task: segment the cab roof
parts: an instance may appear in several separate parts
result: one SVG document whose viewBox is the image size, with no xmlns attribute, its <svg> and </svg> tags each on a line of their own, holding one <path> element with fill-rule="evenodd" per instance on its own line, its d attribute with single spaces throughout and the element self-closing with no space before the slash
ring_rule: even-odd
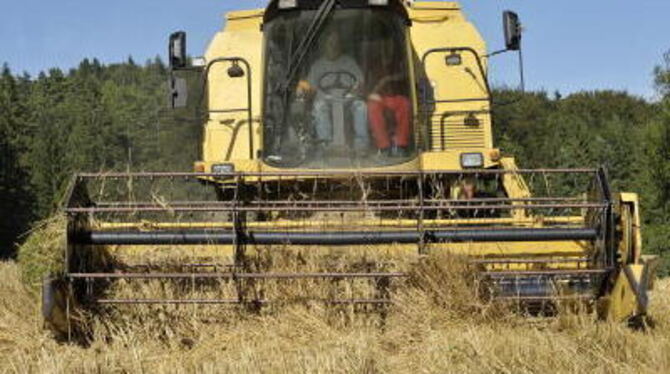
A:
<svg viewBox="0 0 670 374">
<path fill-rule="evenodd" d="M 409 16 L 407 12 L 405 0 L 387 0 L 390 2 L 385 6 L 370 5 L 370 0 L 337 0 L 337 9 L 356 8 L 388 9 L 396 12 L 409 21 Z M 315 10 L 322 4 L 324 0 L 297 0 L 297 7 L 289 9 L 279 9 L 279 0 L 271 0 L 264 14 L 264 23 L 269 22 L 283 12 L 290 12 L 302 10 Z"/>
</svg>

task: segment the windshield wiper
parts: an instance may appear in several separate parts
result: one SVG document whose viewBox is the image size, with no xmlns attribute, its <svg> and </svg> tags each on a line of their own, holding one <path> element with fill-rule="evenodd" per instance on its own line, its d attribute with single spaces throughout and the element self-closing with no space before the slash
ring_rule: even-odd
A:
<svg viewBox="0 0 670 374">
<path fill-rule="evenodd" d="M 334 9 L 337 0 L 325 0 L 319 7 L 307 30 L 306 34 L 302 39 L 297 48 L 297 55 L 290 58 L 288 65 L 287 73 L 284 79 L 279 86 L 280 90 L 284 92 L 288 91 L 293 80 L 306 56 L 308 54 L 325 22 Z"/>
<path fill-rule="evenodd" d="M 282 161 L 281 151 L 284 137 L 284 132 L 287 126 L 289 116 L 288 109 L 290 98 L 290 90 L 293 80 L 298 72 L 301 65 L 309 52 L 315 41 L 317 36 L 334 8 L 337 0 L 325 0 L 319 7 L 304 36 L 298 45 L 296 55 L 291 55 L 287 67 L 287 72 L 284 78 L 276 87 L 277 91 L 281 94 L 283 105 L 281 124 L 279 128 L 279 134 L 275 138 L 274 144 L 271 148 L 272 154 L 268 155 L 268 160 L 278 163 Z"/>
</svg>

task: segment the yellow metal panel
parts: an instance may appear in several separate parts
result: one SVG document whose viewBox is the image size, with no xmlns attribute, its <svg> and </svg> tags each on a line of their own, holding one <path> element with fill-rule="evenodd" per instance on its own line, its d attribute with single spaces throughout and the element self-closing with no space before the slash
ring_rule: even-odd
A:
<svg viewBox="0 0 670 374">
<path fill-rule="evenodd" d="M 260 73 L 262 69 L 262 51 L 263 39 L 260 30 L 263 12 L 259 10 L 229 13 L 224 31 L 217 33 L 210 44 L 205 56 L 208 62 L 223 57 L 242 57 L 250 62 L 252 73 L 252 101 L 254 124 L 254 155 L 261 142 L 260 131 L 257 120 L 260 116 L 262 77 Z M 246 111 L 231 113 L 214 113 L 206 124 L 203 148 L 203 162 L 214 162 L 249 159 L 249 126 Z M 210 110 L 221 110 L 242 109 L 247 107 L 247 84 L 246 77 L 240 78 L 230 78 L 227 73 L 230 63 L 218 63 L 213 65 L 208 77 L 208 101 Z"/>
<path fill-rule="evenodd" d="M 382 228 L 386 227 L 401 228 L 415 228 L 419 223 L 415 220 L 367 219 L 369 220 L 355 220 L 338 223 L 336 222 L 276 220 L 265 222 L 245 222 L 245 227 L 251 229 L 275 229 L 279 230 L 319 228 L 324 227 L 334 231 L 341 227 L 372 228 Z M 464 225 L 473 226 L 498 225 L 509 225 L 519 227 L 541 227 L 545 225 L 560 224 L 579 224 L 584 222 L 584 217 L 550 217 L 520 220 L 515 218 L 480 218 L 458 219 L 427 219 L 422 221 L 424 228 Z M 96 229 L 107 230 L 133 229 L 140 230 L 165 229 L 206 228 L 233 228 L 233 223 L 228 221 L 214 222 L 152 222 L 127 223 L 101 222 L 95 224 Z"/>
<path fill-rule="evenodd" d="M 622 225 L 631 225 L 633 237 L 632 239 L 632 243 L 634 254 L 633 262 L 639 264 L 642 252 L 642 244 L 641 225 L 639 201 L 638 195 L 634 193 L 623 193 L 619 193 L 619 201 L 624 204 L 628 204 L 631 208 L 632 218 L 632 222 L 622 222 Z"/>
<path fill-rule="evenodd" d="M 574 256 L 586 256 L 589 252 L 591 247 L 589 243 L 577 241 L 561 241 L 557 242 L 521 242 L 487 243 L 458 243 L 432 244 L 427 247 L 433 250 L 445 250 L 453 254 L 470 256 L 475 257 L 508 259 L 513 258 L 551 257 Z"/>
<path fill-rule="evenodd" d="M 601 301 L 603 310 L 601 312 L 606 319 L 619 322 L 624 320 L 636 314 L 638 307 L 636 293 L 623 270 L 617 276 L 615 284 L 609 295 Z M 639 265 L 630 266 L 630 271 L 635 279 L 641 279 L 643 270 L 643 266 Z"/>
<path fill-rule="evenodd" d="M 647 259 L 639 264 L 626 265 L 620 269 L 613 287 L 609 293 L 602 299 L 600 312 L 602 317 L 609 319 L 613 321 L 622 322 L 632 317 L 643 316 L 647 313 L 648 309 L 649 297 L 648 292 L 653 287 L 653 283 L 656 272 L 657 258 L 652 257 Z"/>
<path fill-rule="evenodd" d="M 515 172 L 513 173 L 508 173 L 503 175 L 503 185 L 508 197 L 516 199 L 523 199 L 532 197 L 530 189 L 522 175 Z M 513 171 L 518 170 L 515 159 L 513 158 L 508 157 L 500 159 L 500 163 L 504 170 Z M 521 209 L 517 209 L 511 212 L 515 218 L 523 220 L 527 215 L 526 211 Z M 513 205 L 520 206 L 524 204 L 523 202 L 514 202 Z"/>
<path fill-rule="evenodd" d="M 421 10 L 427 11 L 438 10 L 460 10 L 461 8 L 460 3 L 453 1 L 422 1 L 418 2 L 414 2 L 411 7 L 414 15 L 419 14 Z"/>
<path fill-rule="evenodd" d="M 243 21 L 251 19 L 254 24 L 258 19 L 263 17 L 264 13 L 264 9 L 255 9 L 253 10 L 243 10 L 230 12 L 226 14 L 226 20 L 229 21 L 226 25 L 226 30 L 232 31 L 239 29 L 247 29 L 249 24 L 248 23 L 240 22 L 238 21 Z M 231 21 L 237 21 L 235 22 L 230 22 Z"/>
<path fill-rule="evenodd" d="M 427 59 L 425 66 L 418 65 L 417 76 L 424 76 L 433 91 L 433 96 L 438 100 L 455 100 L 484 99 L 480 101 L 466 101 L 446 103 L 437 103 L 427 118 L 430 124 L 428 130 L 432 140 L 431 150 L 451 149 L 492 148 L 491 122 L 489 97 L 484 79 L 474 54 L 461 51 L 462 65 L 446 66 L 444 53 L 431 54 Z M 408 10 L 414 23 L 411 29 L 412 43 L 418 60 L 421 60 L 425 53 L 432 49 L 448 47 L 452 48 L 465 47 L 471 48 L 479 54 L 486 75 L 486 45 L 475 27 L 464 17 L 457 3 L 423 2 Z M 474 113 L 480 124 L 479 126 L 466 126 L 465 119 L 469 112 Z"/>
<path fill-rule="evenodd" d="M 481 153 L 484 157 L 484 168 L 490 168 L 498 165 L 498 162 L 492 160 L 491 156 L 495 150 L 478 148 L 465 148 L 465 149 L 441 151 L 442 152 L 426 152 L 421 155 L 421 166 L 423 171 L 442 170 L 461 170 L 461 163 L 460 158 L 462 153 Z"/>
</svg>

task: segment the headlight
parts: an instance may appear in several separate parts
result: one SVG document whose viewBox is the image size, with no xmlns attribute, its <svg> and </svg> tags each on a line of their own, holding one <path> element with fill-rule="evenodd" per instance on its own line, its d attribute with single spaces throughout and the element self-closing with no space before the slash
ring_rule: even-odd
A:
<svg viewBox="0 0 670 374">
<path fill-rule="evenodd" d="M 297 6 L 297 0 L 279 0 L 279 1 L 278 5 L 279 9 L 285 9 L 296 8 Z"/>
<path fill-rule="evenodd" d="M 388 4 L 388 0 L 369 0 L 369 5 L 374 6 L 387 6 Z"/>
<path fill-rule="evenodd" d="M 446 65 L 451 66 L 457 66 L 462 65 L 462 58 L 460 54 L 456 53 L 451 53 L 451 54 L 445 57 L 445 61 Z"/>
<path fill-rule="evenodd" d="M 216 164 L 212 166 L 212 174 L 232 174 L 236 171 L 235 170 L 234 164 Z"/>
<path fill-rule="evenodd" d="M 460 155 L 461 168 L 479 168 L 484 166 L 484 158 L 482 153 L 464 153 Z"/>
</svg>

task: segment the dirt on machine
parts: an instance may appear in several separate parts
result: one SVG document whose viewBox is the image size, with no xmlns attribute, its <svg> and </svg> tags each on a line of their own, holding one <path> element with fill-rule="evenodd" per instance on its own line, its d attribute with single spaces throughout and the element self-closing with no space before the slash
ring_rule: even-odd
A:
<svg viewBox="0 0 670 374">
<path fill-rule="evenodd" d="M 500 53 L 521 53 L 522 29 L 518 15 L 508 10 L 503 16 L 505 48 L 492 53 L 456 2 L 414 2 L 395 0 L 274 0 L 264 9 L 228 13 L 224 29 L 215 35 L 203 57 L 187 58 L 185 32 L 177 32 L 170 36 L 170 108 L 177 113 L 192 113 L 202 122 L 201 158 L 190 172 L 81 173 L 73 177 L 63 210 L 67 217 L 64 271 L 45 280 L 43 313 L 49 327 L 62 334 L 73 334 L 77 311 L 123 310 L 149 305 L 191 305 L 218 310 L 228 308 L 256 312 L 296 303 L 318 303 L 330 308 L 388 313 L 394 304 L 394 291 L 406 283 L 416 265 L 435 254 L 448 254 L 471 267 L 477 296 L 487 302 L 513 303 L 533 310 L 568 302 L 593 306 L 602 318 L 621 321 L 645 317 L 656 259 L 642 254 L 638 195 L 611 191 L 606 169 L 600 168 L 526 170 L 518 167 L 515 159 L 494 147 L 489 65 Z"/>
</svg>

